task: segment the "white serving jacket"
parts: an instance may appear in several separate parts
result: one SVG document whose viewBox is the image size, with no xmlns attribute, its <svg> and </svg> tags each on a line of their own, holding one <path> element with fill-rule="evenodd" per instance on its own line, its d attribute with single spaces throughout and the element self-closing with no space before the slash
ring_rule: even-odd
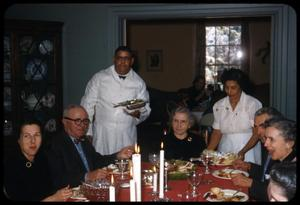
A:
<svg viewBox="0 0 300 205">
<path fill-rule="evenodd" d="M 214 104 L 213 108 L 214 120 L 213 125 L 212 125 L 214 129 L 218 129 L 222 132 L 222 136 L 218 146 L 218 151 L 223 152 L 229 152 L 238 153 L 246 144 L 252 136 L 252 128 L 254 124 L 254 113 L 263 106 L 258 100 L 242 91 L 240 99 L 234 111 L 233 111 L 229 101 L 229 96 L 223 98 Z M 261 165 L 261 145 L 259 141 L 255 146 L 245 154 L 245 161 L 252 162 Z"/>
<path fill-rule="evenodd" d="M 149 104 L 149 94 L 146 88 L 146 84 L 138 74 L 131 69 L 126 75 L 126 79 L 120 79 L 115 69 L 114 64 L 106 69 L 96 73 L 88 83 L 84 95 L 81 100 L 81 104 L 87 111 L 90 119 L 92 123 L 89 128 L 87 135 L 93 135 L 93 144 L 96 150 L 96 151 L 104 155 L 112 154 L 119 151 L 122 148 L 129 145 L 134 145 L 137 141 L 137 136 L 136 125 L 146 119 L 149 115 L 151 111 Z M 124 112 L 124 107 L 112 107 L 116 104 L 127 100 L 131 100 L 134 99 L 142 99 L 148 102 L 145 107 L 140 109 L 141 113 L 140 118 L 138 119 L 129 115 Z"/>
</svg>

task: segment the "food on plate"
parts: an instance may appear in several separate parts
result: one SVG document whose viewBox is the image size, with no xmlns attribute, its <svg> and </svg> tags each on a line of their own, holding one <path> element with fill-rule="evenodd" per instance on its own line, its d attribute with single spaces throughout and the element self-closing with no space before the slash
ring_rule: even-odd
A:
<svg viewBox="0 0 300 205">
<path fill-rule="evenodd" d="M 205 150 L 204 149 L 203 154 L 209 153 L 208 154 L 212 159 L 213 164 L 218 165 L 231 165 L 233 161 L 237 159 L 238 157 L 238 155 L 234 153 L 223 153 L 215 151 L 209 150 Z"/>
<path fill-rule="evenodd" d="M 195 165 L 192 163 L 188 161 L 178 160 L 171 160 L 167 162 L 168 177 L 171 179 L 175 180 L 176 179 L 186 179 L 188 171 L 195 169 Z"/>
<path fill-rule="evenodd" d="M 210 198 L 214 199 L 212 198 L 214 198 L 218 200 L 220 200 L 224 198 L 224 192 L 222 191 L 223 190 L 217 187 L 212 187 L 210 190 L 212 194 L 211 193 Z"/>
<path fill-rule="evenodd" d="M 207 193 L 204 198 L 205 198 L 209 201 L 243 201 L 247 200 L 247 195 L 244 194 L 244 193 L 234 190 L 226 189 L 222 189 L 218 187 L 213 187 L 209 190 L 211 191 Z"/>
<path fill-rule="evenodd" d="M 247 177 L 248 175 L 244 172 L 239 170 L 229 169 L 221 169 L 223 170 L 218 170 L 212 175 L 216 175 L 222 178 L 225 178 L 230 179 L 234 176 L 238 174 L 241 174 Z"/>
</svg>

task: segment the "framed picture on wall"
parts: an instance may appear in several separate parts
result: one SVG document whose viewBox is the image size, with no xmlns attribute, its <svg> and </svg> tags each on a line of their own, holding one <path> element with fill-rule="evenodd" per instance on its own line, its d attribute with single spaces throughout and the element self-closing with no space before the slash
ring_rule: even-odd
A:
<svg viewBox="0 0 300 205">
<path fill-rule="evenodd" d="M 161 50 L 147 50 L 146 53 L 146 64 L 147 71 L 162 71 L 163 55 L 163 51 Z"/>
</svg>

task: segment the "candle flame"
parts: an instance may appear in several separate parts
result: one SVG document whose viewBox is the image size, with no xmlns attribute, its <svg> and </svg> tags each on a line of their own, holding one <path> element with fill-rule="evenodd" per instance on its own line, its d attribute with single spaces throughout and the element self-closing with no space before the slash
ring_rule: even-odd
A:
<svg viewBox="0 0 300 205">
<path fill-rule="evenodd" d="M 140 146 L 137 146 L 137 152 L 139 155 L 140 151 Z"/>
<path fill-rule="evenodd" d="M 114 178 L 112 173 L 111 178 L 111 185 L 115 184 L 114 183 Z"/>
<path fill-rule="evenodd" d="M 137 144 L 135 144 L 135 153 L 137 153 Z"/>
<path fill-rule="evenodd" d="M 154 173 L 156 173 L 156 167 L 154 165 L 153 168 Z"/>
<path fill-rule="evenodd" d="M 163 142 L 161 142 L 161 149 L 163 149 Z"/>
</svg>

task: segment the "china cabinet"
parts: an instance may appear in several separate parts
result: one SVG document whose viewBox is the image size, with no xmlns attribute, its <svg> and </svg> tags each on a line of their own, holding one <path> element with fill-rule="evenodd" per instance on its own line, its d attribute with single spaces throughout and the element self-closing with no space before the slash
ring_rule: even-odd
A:
<svg viewBox="0 0 300 205">
<path fill-rule="evenodd" d="M 41 122 L 44 130 L 44 136 L 46 137 L 61 129 L 60 119 L 62 115 L 62 90 L 61 41 L 62 22 L 53 22 L 26 20 L 5 20 L 4 38 L 3 61 L 4 101 L 3 105 L 4 109 L 3 135 L 6 142 L 16 139 L 18 129 L 22 120 L 29 117 L 33 117 Z"/>
</svg>

